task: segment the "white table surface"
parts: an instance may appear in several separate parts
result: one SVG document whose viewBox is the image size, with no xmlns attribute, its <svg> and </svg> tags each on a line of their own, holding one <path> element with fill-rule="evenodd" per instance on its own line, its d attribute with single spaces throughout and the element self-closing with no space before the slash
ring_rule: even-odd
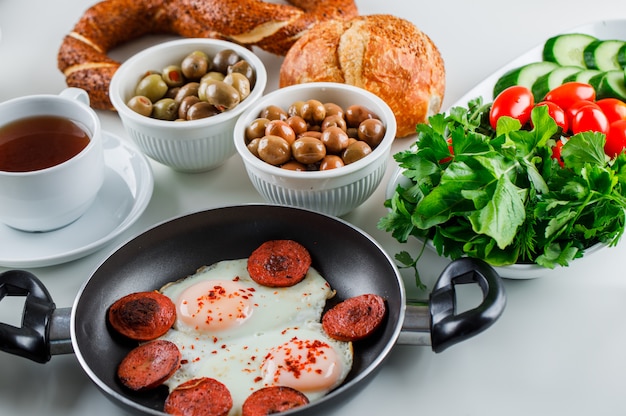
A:
<svg viewBox="0 0 626 416">
<path fill-rule="evenodd" d="M 403 414 L 408 411 L 426 415 L 616 415 L 626 413 L 626 396 L 624 392 L 626 365 L 626 278 L 623 266 L 626 242 L 591 259 L 583 259 L 578 266 L 562 270 L 550 278 L 521 281 L 504 281 L 509 303 L 500 321 L 483 333 L 436 355 L 429 347 L 397 345 L 379 373 L 362 392 L 332 414 Z M 578 0 L 529 0 L 524 2 L 505 0 L 393 1 L 356 0 L 361 14 L 390 13 L 409 19 L 432 38 L 444 57 L 447 73 L 446 107 L 490 74 L 550 36 L 579 25 L 607 19 L 626 18 L 626 8 L 621 0 L 582 1 Z M 31 269 L 46 283 L 58 307 L 71 306 L 81 285 L 116 246 L 156 223 L 186 213 L 218 206 L 262 201 L 249 182 L 238 156 L 232 157 L 222 168 L 203 174 L 180 174 L 152 161 L 155 183 L 153 198 L 142 217 L 120 237 L 92 255 L 63 265 Z M 41 93 L 58 93 L 66 85 L 56 66 L 56 55 L 62 39 L 93 0 L 0 0 L 0 101 L 20 96 Z M 109 416 L 124 414 L 95 388 L 73 355 L 54 356 L 45 366 L 0 352 L 0 415 Z M 386 213 L 383 204 L 386 179 L 373 196 L 345 219 L 372 235 L 391 255 L 403 248 L 385 233 L 376 229 L 377 220 Z M 448 262 L 427 252 L 419 267 L 430 284 Z M 0 320 L 19 324 L 20 305 L 6 299 L 0 303 Z M 104 128 L 127 139 L 116 113 L 99 112 Z M 270 74 L 269 90 L 276 88 L 280 58 L 260 52 Z M 111 55 L 120 59 L 156 39 L 150 38 L 121 47 Z M 425 296 L 415 290 L 409 275 L 405 275 L 409 296 Z M 408 147 L 411 137 L 394 144 L 395 151 Z"/>
</svg>

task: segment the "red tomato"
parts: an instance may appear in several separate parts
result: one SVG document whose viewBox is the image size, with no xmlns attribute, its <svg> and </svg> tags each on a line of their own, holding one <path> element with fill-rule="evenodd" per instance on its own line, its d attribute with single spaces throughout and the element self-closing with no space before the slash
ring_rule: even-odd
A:
<svg viewBox="0 0 626 416">
<path fill-rule="evenodd" d="M 446 163 L 452 160 L 454 153 L 454 151 L 452 143 L 452 138 L 448 138 L 447 141 L 448 144 L 449 142 L 448 148 L 451 156 L 443 158 L 440 160 L 439 161 L 440 164 Z"/>
<path fill-rule="evenodd" d="M 568 125 L 571 129 L 575 115 L 583 107 L 588 106 L 592 106 L 600 110 L 602 109 L 593 101 L 585 100 L 580 100 L 571 105 L 567 110 L 565 110 L 568 121 Z"/>
<path fill-rule="evenodd" d="M 564 163 L 562 158 L 561 156 L 562 148 L 564 144 L 564 140 L 558 140 L 555 145 L 552 149 L 552 158 L 557 160 L 560 166 L 564 168 Z"/>
<path fill-rule="evenodd" d="M 626 119 L 626 103 L 618 99 L 614 98 L 605 98 L 596 101 L 596 103 L 602 110 L 607 117 L 610 123 L 618 120 L 622 120 Z"/>
<path fill-rule="evenodd" d="M 607 134 L 606 141 L 604 148 L 605 152 L 608 156 L 612 158 L 623 151 L 624 148 L 626 148 L 626 120 L 618 120 L 611 123 Z"/>
<path fill-rule="evenodd" d="M 552 102 L 547 101 L 543 101 L 536 104 L 536 106 L 547 106 L 549 114 L 559 127 L 561 127 L 563 132 L 567 132 L 568 130 L 569 123 L 568 119 L 564 110 L 556 104 Z"/>
<path fill-rule="evenodd" d="M 580 108 L 573 118 L 571 126 L 571 130 L 573 134 L 589 131 L 599 132 L 604 134 L 608 133 L 609 127 L 609 123 L 607 118 L 601 110 L 597 106 L 587 105 Z"/>
<path fill-rule="evenodd" d="M 534 105 L 534 100 L 531 90 L 523 86 L 512 86 L 501 92 L 495 99 L 492 105 L 489 116 L 491 126 L 495 129 L 499 118 L 503 116 L 508 116 L 517 119 L 523 126 L 529 121 L 531 112 Z"/>
<path fill-rule="evenodd" d="M 596 93 L 594 88 L 589 84 L 578 82 L 566 82 L 547 93 L 544 99 L 546 101 L 554 102 L 566 111 L 575 103 L 582 100 L 595 101 Z"/>
</svg>

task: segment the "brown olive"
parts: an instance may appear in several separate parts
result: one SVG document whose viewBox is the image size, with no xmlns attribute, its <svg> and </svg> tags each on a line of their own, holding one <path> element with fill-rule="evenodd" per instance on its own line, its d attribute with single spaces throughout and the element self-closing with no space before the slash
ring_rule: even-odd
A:
<svg viewBox="0 0 626 416">
<path fill-rule="evenodd" d="M 271 120 L 267 125 L 265 131 L 265 135 L 272 135 L 281 137 L 287 141 L 290 145 L 296 140 L 296 135 L 293 129 L 289 125 L 286 121 L 280 120 Z"/>
<path fill-rule="evenodd" d="M 249 151 L 258 158 L 260 158 L 258 152 L 258 146 L 261 139 L 260 137 L 252 140 L 246 145 Z"/>
<path fill-rule="evenodd" d="M 177 65 L 169 65 L 163 69 L 162 73 L 162 77 L 166 84 L 170 87 L 179 87 L 183 85 L 185 81 L 184 75 L 183 75 L 181 67 Z"/>
<path fill-rule="evenodd" d="M 302 117 L 302 107 L 306 105 L 306 101 L 299 100 L 294 102 L 288 107 L 287 113 L 291 116 L 298 116 Z"/>
<path fill-rule="evenodd" d="M 144 96 L 134 96 L 128 101 L 127 105 L 134 111 L 144 116 L 148 117 L 151 115 L 153 106 L 152 102 L 148 98 Z"/>
<path fill-rule="evenodd" d="M 152 113 L 152 117 L 163 120 L 167 120 L 171 121 L 176 119 L 178 115 L 178 104 L 174 99 L 168 98 L 163 98 L 154 103 Z"/>
<path fill-rule="evenodd" d="M 181 119 L 187 119 L 187 113 L 191 106 L 201 101 L 198 97 L 194 95 L 190 95 L 183 98 L 180 102 L 178 110 L 178 117 Z"/>
<path fill-rule="evenodd" d="M 135 95 L 139 95 L 146 96 L 150 101 L 154 103 L 162 98 L 166 93 L 168 89 L 167 85 L 160 74 L 149 74 L 140 80 L 135 90 Z"/>
<path fill-rule="evenodd" d="M 225 74 L 215 71 L 209 71 L 200 79 L 200 83 L 201 82 L 208 79 L 223 81 L 225 77 Z"/>
<path fill-rule="evenodd" d="M 304 137 L 306 136 L 315 138 L 319 140 L 321 140 L 322 133 L 319 131 L 308 130 L 301 134 L 300 133 L 300 137 Z"/>
<path fill-rule="evenodd" d="M 379 117 L 364 106 L 355 104 L 348 107 L 345 112 L 345 116 L 347 123 L 349 127 L 358 127 L 363 120 L 374 118 L 378 119 Z"/>
<path fill-rule="evenodd" d="M 368 119 L 359 124 L 358 131 L 358 135 L 359 139 L 367 143 L 370 147 L 374 148 L 378 146 L 383 139 L 385 135 L 385 127 L 381 120 L 375 119 Z"/>
<path fill-rule="evenodd" d="M 250 81 L 243 74 L 237 73 L 233 73 L 228 75 L 224 78 L 224 82 L 234 87 L 240 95 L 240 99 L 243 100 L 248 97 L 251 91 Z"/>
<path fill-rule="evenodd" d="M 191 80 L 199 80 L 202 76 L 206 74 L 209 69 L 209 59 L 206 53 L 197 50 L 190 53 L 182 60 L 181 65 L 181 70 L 185 77 Z"/>
<path fill-rule="evenodd" d="M 198 82 L 189 82 L 182 86 L 178 91 L 174 99 L 179 103 L 187 96 L 198 96 L 198 92 L 199 84 Z"/>
<path fill-rule="evenodd" d="M 219 114 L 219 112 L 217 108 L 211 104 L 205 101 L 199 101 L 190 107 L 187 112 L 187 120 L 195 120 L 204 118 Z"/>
<path fill-rule="evenodd" d="M 250 87 L 253 88 L 256 82 L 256 73 L 254 69 L 247 61 L 243 59 L 228 67 L 227 74 L 236 73 L 240 73 L 246 77 L 250 83 Z"/>
<path fill-rule="evenodd" d="M 345 117 L 345 113 L 344 109 L 340 106 L 334 103 L 324 103 L 324 105 L 326 112 L 326 116 L 337 115 L 343 118 Z"/>
<path fill-rule="evenodd" d="M 312 99 L 305 102 L 305 103 L 301 108 L 301 112 L 300 116 L 306 121 L 311 124 L 320 124 L 324 119 L 326 115 L 326 111 L 324 106 L 321 102 L 317 100 Z"/>
<path fill-rule="evenodd" d="M 321 133 L 321 137 L 320 140 L 324 145 L 329 153 L 337 154 L 341 152 L 348 147 L 349 138 L 345 131 L 339 127 L 335 126 L 333 127 L 329 127 Z"/>
<path fill-rule="evenodd" d="M 322 160 L 320 164 L 319 169 L 321 171 L 333 169 L 345 166 L 344 162 L 343 162 L 342 158 L 336 155 L 326 155 Z"/>
<path fill-rule="evenodd" d="M 356 127 L 348 127 L 346 130 L 347 133 L 350 138 L 358 139 L 358 128 Z"/>
<path fill-rule="evenodd" d="M 206 101 L 214 105 L 218 110 L 223 111 L 231 109 L 240 103 L 240 96 L 237 90 L 232 86 L 222 81 L 214 81 L 216 82 L 209 83 L 206 88 Z"/>
<path fill-rule="evenodd" d="M 347 125 L 345 119 L 341 116 L 336 114 L 334 115 L 327 115 L 325 119 L 322 122 L 321 126 L 320 126 L 322 131 L 323 131 L 329 127 L 335 126 L 340 128 L 345 132 L 347 129 Z"/>
<path fill-rule="evenodd" d="M 344 151 L 342 155 L 342 159 L 346 165 L 358 161 L 372 152 L 371 147 L 366 143 L 362 141 L 356 141 L 349 145 Z"/>
<path fill-rule="evenodd" d="M 251 141 L 256 138 L 264 137 L 266 127 L 270 120 L 266 118 L 257 118 L 248 125 L 245 130 L 245 138 L 247 143 Z"/>
<path fill-rule="evenodd" d="M 301 163 L 294 160 L 292 160 L 280 166 L 283 170 L 284 169 L 296 171 L 306 171 L 307 169 L 305 165 Z"/>
<path fill-rule="evenodd" d="M 295 140 L 292 146 L 292 152 L 294 159 L 303 164 L 311 164 L 320 161 L 326 154 L 326 149 L 321 141 L 312 137 L 304 136 Z"/>
<path fill-rule="evenodd" d="M 281 108 L 275 105 L 269 105 L 262 110 L 259 117 L 264 118 L 271 120 L 287 120 L 288 116 L 287 112 Z"/>
<path fill-rule="evenodd" d="M 273 165 L 280 165 L 285 163 L 291 159 L 291 149 L 289 144 L 283 138 L 276 136 L 265 136 L 259 140 L 257 149 L 259 157 L 264 161 Z"/>
<path fill-rule="evenodd" d="M 241 59 L 237 53 L 233 50 L 229 49 L 225 49 L 216 53 L 213 58 L 212 63 L 212 70 L 220 72 L 226 74 L 228 70 L 228 67 L 234 65 Z"/>
<path fill-rule="evenodd" d="M 299 116 L 290 116 L 286 121 L 288 125 L 292 128 L 296 135 L 299 135 L 307 131 L 307 125 L 306 121 Z"/>
</svg>

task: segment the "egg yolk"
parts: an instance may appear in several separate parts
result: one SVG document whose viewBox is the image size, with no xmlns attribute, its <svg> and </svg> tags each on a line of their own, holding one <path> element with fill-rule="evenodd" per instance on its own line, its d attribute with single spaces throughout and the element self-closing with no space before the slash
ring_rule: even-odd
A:
<svg viewBox="0 0 626 416">
<path fill-rule="evenodd" d="M 341 371 L 336 351 L 328 343 L 318 340 L 299 339 L 295 337 L 289 341 L 272 349 L 266 356 L 262 365 L 263 382 L 268 385 L 284 385 L 305 392 L 328 390 L 337 384 Z"/>
<path fill-rule="evenodd" d="M 196 283 L 183 291 L 177 301 L 177 308 L 178 318 L 188 326 L 198 331 L 219 331 L 243 324 L 252 314 L 254 308 L 253 297 L 254 288 L 247 288 L 238 282 L 225 280 L 216 280 Z"/>
</svg>

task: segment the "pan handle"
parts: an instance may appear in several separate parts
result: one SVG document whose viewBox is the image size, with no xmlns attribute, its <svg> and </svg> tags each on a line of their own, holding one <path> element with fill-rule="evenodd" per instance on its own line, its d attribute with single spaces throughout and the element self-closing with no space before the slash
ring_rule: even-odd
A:
<svg viewBox="0 0 626 416">
<path fill-rule="evenodd" d="M 452 262 L 445 268 L 435 284 L 434 288 L 430 295 L 428 304 L 408 303 L 402 332 L 399 338 L 399 343 L 418 345 L 431 345 L 434 352 L 442 352 L 450 346 L 476 335 L 491 326 L 500 316 L 504 310 L 506 303 L 505 291 L 500 277 L 492 267 L 482 260 L 471 258 L 462 258 Z M 483 297 L 482 302 L 475 308 L 456 315 L 456 292 L 454 287 L 459 284 L 478 284 L 482 291 Z"/>
<path fill-rule="evenodd" d="M 24 357 L 36 362 L 44 363 L 50 360 L 52 354 L 71 352 L 71 343 L 69 335 L 69 317 L 71 312 L 69 308 L 57 309 L 48 291 L 41 281 L 32 273 L 21 270 L 10 270 L 0 274 L 0 301 L 6 296 L 25 296 L 24 308 L 22 315 L 22 324 L 20 328 L 0 322 L 0 350 L 16 355 Z M 50 337 L 65 338 L 61 333 L 67 332 L 67 342 L 58 342 Z"/>
</svg>

